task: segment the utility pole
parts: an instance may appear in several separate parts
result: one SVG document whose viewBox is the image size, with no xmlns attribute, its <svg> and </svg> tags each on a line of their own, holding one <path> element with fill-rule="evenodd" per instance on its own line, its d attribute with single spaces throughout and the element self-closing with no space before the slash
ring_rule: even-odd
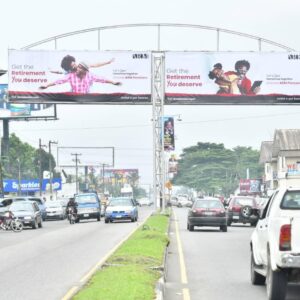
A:
<svg viewBox="0 0 300 300">
<path fill-rule="evenodd" d="M 52 141 L 50 140 L 48 145 L 49 153 L 49 171 L 50 175 L 49 179 L 50 189 L 50 200 L 52 200 L 53 196 L 52 179 L 52 161 L 51 157 L 52 159 L 51 150 L 51 144 L 58 144 L 58 142 Z"/>
<path fill-rule="evenodd" d="M 102 167 L 102 174 L 103 188 L 103 195 L 105 191 L 105 167 L 109 165 L 102 163 L 104 164 L 100 164 L 100 167 Z"/>
<path fill-rule="evenodd" d="M 18 196 L 22 195 L 21 194 L 21 162 L 19 158 L 16 159 L 18 163 Z"/>
<path fill-rule="evenodd" d="M 79 158 L 78 160 L 78 156 L 83 155 L 80 153 L 73 153 L 70 155 L 75 156 L 75 160 L 74 158 L 75 163 L 76 177 L 76 193 L 77 195 L 79 190 L 78 185 L 78 161 L 80 164 Z"/>
<path fill-rule="evenodd" d="M 42 194 L 42 185 L 43 181 L 42 164 L 42 147 L 46 147 L 46 145 L 42 145 L 41 139 L 39 139 L 39 193 L 41 198 Z"/>
</svg>

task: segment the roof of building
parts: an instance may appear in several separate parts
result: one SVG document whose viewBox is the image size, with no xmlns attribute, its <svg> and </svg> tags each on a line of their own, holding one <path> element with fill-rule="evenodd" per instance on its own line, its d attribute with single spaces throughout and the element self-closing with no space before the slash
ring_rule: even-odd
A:
<svg viewBox="0 0 300 300">
<path fill-rule="evenodd" d="M 263 141 L 261 145 L 260 154 L 259 163 L 263 164 L 264 163 L 271 162 L 272 160 L 272 153 L 273 141 Z"/>
<path fill-rule="evenodd" d="M 272 153 L 273 156 L 277 156 L 279 152 L 279 151 L 292 150 L 299 150 L 300 148 L 300 129 L 275 129 Z"/>
</svg>

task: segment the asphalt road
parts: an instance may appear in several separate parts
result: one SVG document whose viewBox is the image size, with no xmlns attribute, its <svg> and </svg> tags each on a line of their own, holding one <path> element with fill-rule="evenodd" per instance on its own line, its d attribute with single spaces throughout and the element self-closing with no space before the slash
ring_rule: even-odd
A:
<svg viewBox="0 0 300 300">
<path fill-rule="evenodd" d="M 251 234 L 253 230 L 249 225 L 234 225 L 228 228 L 228 232 L 225 233 L 213 228 L 195 227 L 195 232 L 189 232 L 186 228 L 187 212 L 187 208 L 174 208 L 174 214 L 171 219 L 170 233 L 171 241 L 168 251 L 167 262 L 167 270 L 165 290 L 165 300 L 232 300 L 266 300 L 266 286 L 253 286 L 250 281 L 250 260 L 249 243 Z M 300 291 L 299 286 L 289 286 L 288 293 L 286 300 L 294 300 L 299 299 Z M 181 246 L 184 264 L 180 261 L 180 244 Z M 186 282 L 183 274 L 186 273 Z"/>
<path fill-rule="evenodd" d="M 126 222 L 105 224 L 103 217 L 99 223 L 95 220 L 87 221 L 83 221 L 78 224 L 70 225 L 66 220 L 62 221 L 47 221 L 43 223 L 43 228 L 34 230 L 30 229 L 25 229 L 20 233 L 16 233 L 9 231 L 0 231 L 0 300 L 55 300 L 62 299 L 67 292 L 73 287 L 79 286 L 82 284 L 80 280 L 113 248 L 133 230 L 141 222 L 152 212 L 153 208 L 143 207 L 139 209 L 139 221 L 136 223 Z"/>
</svg>

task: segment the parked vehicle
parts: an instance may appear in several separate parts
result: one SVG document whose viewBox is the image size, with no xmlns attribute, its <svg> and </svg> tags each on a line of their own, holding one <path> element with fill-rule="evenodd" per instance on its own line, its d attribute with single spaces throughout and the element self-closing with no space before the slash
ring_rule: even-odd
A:
<svg viewBox="0 0 300 300">
<path fill-rule="evenodd" d="M 22 201 L 27 200 L 36 202 L 41 212 L 43 222 L 44 221 L 45 221 L 47 214 L 46 210 L 45 201 L 41 198 L 40 197 L 24 196 L 25 197 L 21 196 L 23 197 L 17 197 L 13 198 L 13 201 Z"/>
<path fill-rule="evenodd" d="M 105 223 L 114 222 L 112 221 L 119 220 L 129 220 L 132 222 L 134 222 L 138 220 L 138 210 L 136 205 L 132 198 L 124 197 L 118 197 L 114 198 L 111 198 L 106 208 L 105 215 Z"/>
<path fill-rule="evenodd" d="M 229 204 L 227 209 L 228 215 L 228 226 L 229 226 L 233 223 L 241 223 L 245 224 L 250 223 L 251 226 L 255 226 L 257 223 L 259 216 L 259 212 L 260 210 L 256 202 L 254 197 L 244 196 L 234 196 L 230 199 Z"/>
<path fill-rule="evenodd" d="M 261 214 L 257 225 L 251 237 L 251 282 L 255 285 L 264 285 L 266 281 L 267 296 L 268 300 L 284 300 L 286 295 L 287 287 L 287 283 L 300 283 L 300 192 L 300 188 L 283 188 L 276 191 L 270 199 Z"/>
<path fill-rule="evenodd" d="M 14 202 L 10 205 L 9 209 L 14 215 L 16 217 L 22 222 L 23 226 L 29 226 L 35 229 L 39 227 L 40 229 L 42 226 L 42 216 L 38 206 L 36 202 L 31 201 L 27 200 L 29 201 L 18 201 Z"/>
<path fill-rule="evenodd" d="M 83 194 L 79 194 L 75 195 L 75 201 L 78 205 L 77 208 L 77 211 L 78 209 L 76 222 L 79 222 L 80 220 L 87 219 L 97 219 L 97 221 L 100 221 L 101 217 L 101 203 L 99 198 L 97 194 L 95 193 L 81 193 Z"/>
<path fill-rule="evenodd" d="M 171 206 L 177 206 L 178 202 L 178 198 L 175 196 L 171 196 L 170 202 Z"/>
<path fill-rule="evenodd" d="M 226 211 L 223 204 L 220 199 L 216 198 L 204 198 L 202 199 L 196 199 L 192 207 L 188 212 L 187 225 L 187 229 L 190 231 L 194 231 L 194 226 L 207 226 L 220 227 L 220 231 L 227 232 L 227 220 Z"/>
<path fill-rule="evenodd" d="M 63 206 L 61 201 L 57 200 L 58 201 L 48 201 L 45 203 L 46 213 L 46 219 L 55 219 L 64 220 L 66 216 L 64 207 Z"/>
</svg>

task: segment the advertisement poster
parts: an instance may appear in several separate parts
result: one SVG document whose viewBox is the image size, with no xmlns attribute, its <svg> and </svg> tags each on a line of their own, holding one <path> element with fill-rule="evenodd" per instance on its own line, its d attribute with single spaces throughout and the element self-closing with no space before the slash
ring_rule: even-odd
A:
<svg viewBox="0 0 300 300">
<path fill-rule="evenodd" d="M 166 151 L 170 151 L 175 150 L 175 145 L 174 126 L 174 118 L 165 116 L 164 118 L 163 116 L 163 126 L 164 132 L 163 130 L 164 146 L 164 150 Z"/>
<path fill-rule="evenodd" d="M 10 50 L 8 70 L 9 83 L 8 88 L 10 102 L 29 103 L 41 103 L 45 102 L 50 103 L 101 103 L 144 104 L 151 102 L 151 52 L 117 51 L 54 51 Z"/>
<path fill-rule="evenodd" d="M 19 183 L 18 180 L 14 179 L 5 179 L 3 182 L 4 188 L 4 192 L 18 192 L 20 188 L 21 193 L 22 192 L 35 192 L 39 191 L 40 187 L 39 179 L 25 180 L 21 180 L 20 184 L 19 188 Z M 62 183 L 61 178 L 53 178 L 52 181 L 52 189 L 53 191 L 62 189 Z M 50 183 L 49 179 L 43 179 L 42 184 L 42 191 L 45 191 L 50 190 Z"/>
<path fill-rule="evenodd" d="M 133 182 L 138 181 L 139 177 L 139 173 L 138 169 L 105 169 L 104 172 L 104 176 L 107 182 L 109 182 L 117 184 L 117 183 L 124 184 L 129 184 Z"/>
<path fill-rule="evenodd" d="M 219 104 L 223 105 L 230 104 L 260 105 L 289 104 L 300 104 L 300 53 L 284 52 L 166 52 L 165 57 L 165 80 L 166 104 Z"/>
<path fill-rule="evenodd" d="M 240 188 L 240 194 L 253 194 L 260 193 L 261 189 L 262 180 L 252 179 L 241 179 L 240 182 L 239 186 Z"/>
</svg>

